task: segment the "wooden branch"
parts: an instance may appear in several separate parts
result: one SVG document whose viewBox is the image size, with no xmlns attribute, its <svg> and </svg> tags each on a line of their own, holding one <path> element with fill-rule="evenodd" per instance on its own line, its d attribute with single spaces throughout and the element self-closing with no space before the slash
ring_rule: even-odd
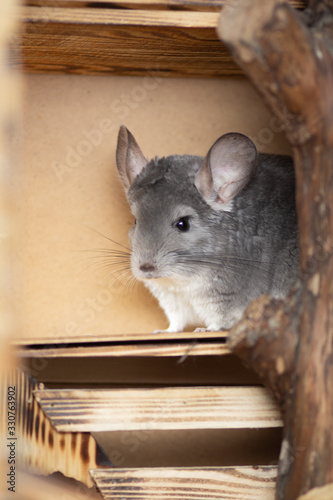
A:
<svg viewBox="0 0 333 500">
<path fill-rule="evenodd" d="M 333 30 L 332 1 L 311 1 L 311 9 L 302 17 L 288 5 L 275 1 L 247 0 L 242 2 L 234 2 L 224 9 L 219 26 L 219 35 L 230 48 L 234 57 L 276 115 L 284 122 L 287 137 L 293 147 L 297 185 L 296 197 L 299 225 L 301 279 L 287 302 L 273 302 L 266 298 L 259 301 L 260 313 L 253 314 L 255 304 L 248 311 L 248 317 L 231 331 L 233 349 L 251 364 L 264 379 L 284 406 L 285 414 L 284 438 L 281 449 L 277 493 L 277 499 L 293 500 L 310 489 L 333 482 L 333 384 L 327 382 L 333 378 L 333 218 L 331 208 L 333 204 Z"/>
<path fill-rule="evenodd" d="M 294 360 L 297 344 L 297 337 L 294 330 L 295 310 L 296 304 L 293 300 L 289 310 L 283 309 L 281 300 L 274 300 L 267 296 L 263 296 L 249 306 L 242 321 L 234 326 L 230 331 L 229 346 L 234 352 L 260 375 L 281 405 L 284 411 L 285 404 L 290 388 L 290 382 L 294 372 Z"/>
</svg>

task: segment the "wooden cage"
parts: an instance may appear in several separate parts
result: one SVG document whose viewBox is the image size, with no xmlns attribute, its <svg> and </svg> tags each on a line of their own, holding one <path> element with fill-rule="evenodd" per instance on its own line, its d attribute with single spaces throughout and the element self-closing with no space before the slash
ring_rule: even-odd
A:
<svg viewBox="0 0 333 500">
<path fill-rule="evenodd" d="M 259 379 L 225 346 L 226 332 L 151 335 L 155 328 L 165 326 L 165 320 L 156 303 L 140 285 L 133 287 L 111 273 L 101 255 L 113 242 L 127 246 L 127 234 L 132 222 L 116 172 L 114 156 L 118 128 L 123 122 L 135 134 L 147 156 L 190 153 L 204 155 L 217 137 L 230 130 L 247 133 L 264 152 L 291 152 L 278 121 L 266 108 L 218 38 L 216 28 L 223 0 L 89 0 L 28 0 L 13 13 L 12 0 L 7 0 L 9 14 L 17 23 L 9 26 L 1 19 L 4 77 L 1 85 L 2 155 L 6 160 L 1 179 L 6 219 L 14 228 L 4 251 L 4 275 L 11 284 L 7 307 L 11 318 L 4 327 L 5 345 L 2 355 L 2 405 L 8 409 L 8 388 L 16 388 L 16 483 L 20 498 L 51 498 L 64 494 L 74 498 L 206 500 L 210 499 L 273 500 L 282 432 L 281 410 Z M 6 478 L 9 465 L 6 454 L 2 461 L 1 475 Z M 62 476 L 55 485 L 36 476 Z M 9 438 L 6 418 L 1 447 L 5 448 Z M 292 1 L 294 7 L 303 9 L 303 1 Z M 69 485 L 63 476 L 74 480 Z"/>
</svg>

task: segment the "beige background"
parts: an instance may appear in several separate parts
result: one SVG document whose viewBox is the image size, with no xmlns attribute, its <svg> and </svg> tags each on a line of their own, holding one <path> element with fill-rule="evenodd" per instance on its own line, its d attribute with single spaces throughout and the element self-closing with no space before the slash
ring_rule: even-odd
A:
<svg viewBox="0 0 333 500">
<path fill-rule="evenodd" d="M 103 258 L 95 249 L 118 248 L 107 237 L 127 246 L 127 233 L 132 221 L 116 171 L 115 154 L 117 135 L 120 124 L 125 124 L 135 136 L 146 156 L 161 156 L 175 153 L 205 155 L 212 144 L 223 133 L 235 131 L 249 135 L 261 151 L 290 152 L 284 137 L 278 133 L 279 123 L 272 117 L 247 81 L 240 78 L 226 78 L 222 80 L 160 79 L 151 73 L 143 77 L 91 77 L 68 75 L 26 75 L 24 79 L 24 113 L 22 137 L 13 139 L 13 147 L 20 149 L 21 163 L 19 172 L 13 173 L 17 186 L 17 205 L 19 220 L 17 235 L 18 247 L 13 256 L 15 275 L 13 287 L 13 302 L 20 324 L 17 334 L 19 338 L 96 336 L 147 332 L 168 326 L 156 302 L 140 284 L 135 285 L 124 276 L 117 279 L 112 268 L 104 268 Z"/>
</svg>

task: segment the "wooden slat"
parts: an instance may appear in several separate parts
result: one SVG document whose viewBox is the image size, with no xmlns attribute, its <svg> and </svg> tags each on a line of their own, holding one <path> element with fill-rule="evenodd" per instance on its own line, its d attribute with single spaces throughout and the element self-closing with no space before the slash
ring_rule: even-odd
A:
<svg viewBox="0 0 333 500">
<path fill-rule="evenodd" d="M 115 74 L 151 77 L 169 76 L 196 77 L 220 77 L 226 75 L 242 75 L 241 69 L 234 63 L 227 47 L 219 40 L 216 31 L 220 10 L 226 2 L 189 0 L 183 2 L 176 0 L 125 0 L 121 1 L 55 0 L 27 0 L 28 4 L 20 10 L 20 19 L 23 25 L 22 36 L 22 44 L 17 46 L 12 55 L 12 64 L 23 68 L 29 72 L 49 72 L 85 74 Z M 296 0 L 291 3 L 298 7 L 303 7 L 304 1 Z"/>
<path fill-rule="evenodd" d="M 258 387 L 183 387 L 180 388 L 144 389 L 82 390 L 47 390 L 35 391 L 35 397 L 54 427 L 59 431 L 66 431 L 77 432 L 82 430 L 91 432 L 102 431 L 135 430 L 167 430 L 241 428 L 270 428 L 282 426 L 280 411 L 276 403 L 264 388 Z"/>
<path fill-rule="evenodd" d="M 32 347 L 16 349 L 17 355 L 21 358 L 41 358 L 45 359 L 52 358 L 69 358 L 94 357 L 147 357 L 184 357 L 218 355 L 226 355 L 231 353 L 224 343 L 198 343 L 194 342 L 181 344 L 170 345 L 162 342 L 157 344 L 139 345 L 132 345 L 128 344 L 122 345 L 100 346 L 60 347 L 41 349 L 35 349 Z"/>
<path fill-rule="evenodd" d="M 19 67 L 23 64 L 26 71 L 35 72 L 61 72 L 83 74 L 115 74 L 152 76 L 220 76 L 224 74 L 240 74 L 241 72 L 232 59 L 227 48 L 219 41 L 215 29 L 218 13 L 209 12 L 147 11 L 100 9 L 79 9 L 26 7 L 21 10 L 20 18 L 23 24 L 22 46 L 12 53 L 12 63 Z"/>
<path fill-rule="evenodd" d="M 218 23 L 219 13 L 211 12 L 190 12 L 166 11 L 161 14 L 160 12 L 147 10 L 123 10 L 84 8 L 69 9 L 53 7 L 48 8 L 28 7 L 23 7 L 20 11 L 20 18 L 21 22 L 34 23 L 51 23 L 81 25 L 128 26 L 138 26 L 184 28 L 210 28 L 215 29 Z"/>
<path fill-rule="evenodd" d="M 132 500 L 216 500 L 274 500 L 277 471 L 276 467 L 267 467 L 197 468 L 182 468 L 122 469 L 94 470 L 90 472 L 105 500 L 111 499 Z"/>
<path fill-rule="evenodd" d="M 148 332 L 146 333 L 135 333 L 100 335 L 85 335 L 72 337 L 59 335 L 59 337 L 40 337 L 25 339 L 16 339 L 12 341 L 12 345 L 17 346 L 43 346 L 56 347 L 82 344 L 83 345 L 91 344 L 96 346 L 102 343 L 112 345 L 115 343 L 120 342 L 128 344 L 135 342 L 150 342 L 157 343 L 163 341 L 173 341 L 200 340 L 209 342 L 212 339 L 221 339 L 222 343 L 228 336 L 228 331 L 221 331 L 219 332 L 197 332 L 163 333 L 153 334 Z"/>
</svg>

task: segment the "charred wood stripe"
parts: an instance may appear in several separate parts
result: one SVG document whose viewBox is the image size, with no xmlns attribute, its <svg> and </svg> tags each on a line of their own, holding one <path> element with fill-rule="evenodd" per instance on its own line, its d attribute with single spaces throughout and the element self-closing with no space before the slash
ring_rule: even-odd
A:
<svg viewBox="0 0 333 500">
<path fill-rule="evenodd" d="M 60 433 L 55 429 L 34 397 L 34 391 L 38 386 L 37 381 L 20 370 L 13 370 L 6 382 L 8 386 L 15 386 L 17 391 L 17 435 L 20 445 L 20 452 L 18 456 L 19 463 L 36 473 L 48 474 L 59 471 L 84 483 L 88 486 L 92 486 L 92 480 L 89 473 L 90 469 L 100 466 L 100 462 L 104 465 L 111 465 L 107 458 L 94 439 L 88 432 L 80 433 Z"/>
</svg>

